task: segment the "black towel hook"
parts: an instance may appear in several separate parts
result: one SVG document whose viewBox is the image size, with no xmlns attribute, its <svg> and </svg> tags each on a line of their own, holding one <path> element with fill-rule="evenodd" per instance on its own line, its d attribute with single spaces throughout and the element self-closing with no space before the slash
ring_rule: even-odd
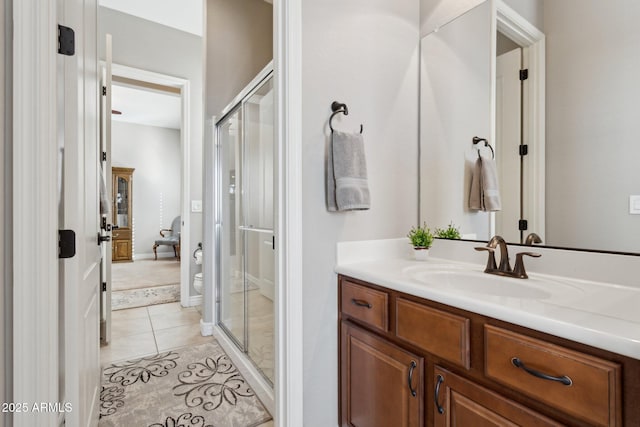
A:
<svg viewBox="0 0 640 427">
<path fill-rule="evenodd" d="M 492 155 L 492 159 L 495 159 L 495 153 L 493 147 L 488 143 L 487 139 L 474 136 L 472 140 L 473 144 L 475 145 L 481 142 L 484 142 L 484 146 L 489 148 L 491 151 Z M 480 156 L 480 152 L 478 148 L 478 156 Z"/>
<path fill-rule="evenodd" d="M 329 125 L 332 133 L 334 132 L 334 129 L 332 125 L 332 121 L 335 115 L 342 113 L 345 115 L 348 115 L 348 108 L 346 104 L 335 101 L 331 103 L 331 109 L 333 112 L 330 117 L 329 121 Z M 364 133 L 363 132 L 363 126 L 361 123 L 360 128 L 360 134 Z"/>
</svg>

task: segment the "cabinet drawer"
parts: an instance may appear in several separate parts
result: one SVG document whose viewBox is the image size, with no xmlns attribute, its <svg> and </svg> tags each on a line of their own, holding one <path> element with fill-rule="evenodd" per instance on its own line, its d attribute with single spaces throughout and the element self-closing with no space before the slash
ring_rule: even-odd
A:
<svg viewBox="0 0 640 427">
<path fill-rule="evenodd" d="M 132 235 L 131 229 L 125 228 L 121 229 L 113 229 L 112 232 L 112 239 L 114 239 L 119 240 L 117 239 L 124 240 L 131 239 Z"/>
<path fill-rule="evenodd" d="M 433 411 L 435 427 L 458 426 L 526 426 L 549 427 L 561 427 L 562 425 L 532 410 L 499 395 L 464 378 L 454 374 L 438 366 L 435 366 Z"/>
<path fill-rule="evenodd" d="M 485 324 L 485 372 L 486 376 L 593 425 L 602 426 L 614 426 L 621 425 L 620 397 L 620 365 L 543 341 Z"/>
<path fill-rule="evenodd" d="M 396 335 L 400 338 L 423 349 L 428 352 L 451 362 L 469 369 L 470 365 L 470 323 L 469 319 L 433 308 L 401 298 L 396 298 Z"/>
<path fill-rule="evenodd" d="M 347 280 L 343 280 L 341 290 L 341 311 L 355 319 L 360 320 L 384 331 L 388 331 L 388 294 L 384 292 L 368 288 L 351 282 Z"/>
</svg>

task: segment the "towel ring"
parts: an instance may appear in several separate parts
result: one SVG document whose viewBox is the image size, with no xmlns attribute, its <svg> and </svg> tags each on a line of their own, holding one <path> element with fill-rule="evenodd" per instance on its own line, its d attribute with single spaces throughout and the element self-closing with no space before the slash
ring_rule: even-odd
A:
<svg viewBox="0 0 640 427">
<path fill-rule="evenodd" d="M 484 146 L 489 148 L 491 151 L 492 155 L 492 159 L 495 159 L 495 153 L 493 148 L 488 142 L 485 138 L 481 138 L 476 136 L 474 136 L 472 140 L 473 144 L 475 145 L 481 142 L 484 142 Z M 478 148 L 478 156 L 480 156 L 480 151 Z"/>
<path fill-rule="evenodd" d="M 196 259 L 197 259 L 196 255 L 198 251 L 202 251 L 203 249 L 202 243 L 200 242 L 199 242 L 196 249 L 194 250 L 193 254 L 193 258 Z"/>
<path fill-rule="evenodd" d="M 348 115 L 348 108 L 346 104 L 337 102 L 338 101 L 334 101 L 331 105 L 331 109 L 333 112 L 330 117 L 329 122 L 329 124 L 332 134 L 334 131 L 332 124 L 333 117 L 341 113 L 345 115 Z M 364 133 L 363 132 L 363 126 L 361 123 L 360 128 L 360 134 Z"/>
</svg>

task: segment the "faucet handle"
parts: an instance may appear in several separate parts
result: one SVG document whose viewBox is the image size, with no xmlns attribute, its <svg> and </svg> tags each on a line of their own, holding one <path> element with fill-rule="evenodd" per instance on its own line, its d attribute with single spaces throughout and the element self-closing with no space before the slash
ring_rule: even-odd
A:
<svg viewBox="0 0 640 427">
<path fill-rule="evenodd" d="M 513 271 L 513 276 L 520 278 L 529 278 L 525 270 L 523 259 L 523 256 L 528 256 L 537 258 L 543 256 L 539 253 L 529 252 L 521 252 L 516 254 L 516 260 Z"/>
<path fill-rule="evenodd" d="M 482 246 L 484 247 L 475 247 L 473 248 L 477 251 L 485 251 L 489 252 L 486 268 L 485 267 L 485 272 L 488 272 L 490 270 L 496 270 L 497 268 L 496 262 L 495 259 L 495 248 L 491 247 L 486 247 Z"/>
</svg>

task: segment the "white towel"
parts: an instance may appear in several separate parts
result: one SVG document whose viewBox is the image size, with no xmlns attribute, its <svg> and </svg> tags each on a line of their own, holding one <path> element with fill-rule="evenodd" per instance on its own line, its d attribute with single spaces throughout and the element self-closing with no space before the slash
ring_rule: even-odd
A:
<svg viewBox="0 0 640 427">
<path fill-rule="evenodd" d="M 353 134 L 333 131 L 328 155 L 327 174 L 327 207 L 329 211 L 365 210 L 370 208 L 370 195 L 368 186 L 366 162 L 363 138 L 361 134 Z"/>
<path fill-rule="evenodd" d="M 469 209 L 473 210 L 490 211 L 501 211 L 501 199 L 499 189 L 497 174 L 496 160 L 484 158 L 479 155 L 472 172 L 472 178 L 469 197 Z"/>
</svg>

